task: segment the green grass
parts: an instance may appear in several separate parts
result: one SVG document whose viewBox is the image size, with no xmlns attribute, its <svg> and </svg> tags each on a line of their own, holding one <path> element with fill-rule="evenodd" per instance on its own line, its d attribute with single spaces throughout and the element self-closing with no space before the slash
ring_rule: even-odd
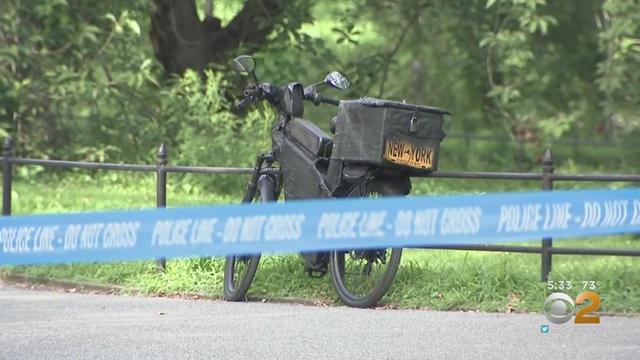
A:
<svg viewBox="0 0 640 360">
<path fill-rule="evenodd" d="M 384 300 L 402 308 L 426 308 L 442 310 L 523 311 L 540 311 L 543 301 L 550 292 L 545 284 L 540 283 L 540 256 L 531 254 L 429 250 L 405 250 L 397 277 Z M 23 273 L 40 276 L 118 285 L 138 289 L 147 294 L 176 294 L 188 292 L 204 293 L 214 297 L 221 297 L 224 260 L 219 258 L 169 259 L 165 273 L 157 273 L 155 261 L 1 267 L 2 272 Z M 155 202 L 155 178 L 151 175 L 107 175 L 96 176 L 52 177 L 18 181 L 13 185 L 13 214 L 21 214 L 152 207 Z M 601 311 L 621 313 L 640 313 L 640 259 L 625 257 L 554 255 L 551 280 L 573 280 L 573 289 L 566 292 L 574 298 L 582 291 L 583 279 L 601 282 L 595 291 L 601 298 Z M 340 304 L 329 277 L 310 279 L 304 271 L 304 261 L 297 255 L 264 255 L 249 295 L 267 297 L 297 297 L 332 304 Z M 414 193 L 423 194 L 513 190 L 540 189 L 538 182 L 483 182 L 463 180 L 423 179 L 415 182 Z M 187 185 L 170 176 L 167 198 L 168 205 L 182 205 L 238 202 L 237 194 L 214 195 Z M 554 240 L 554 246 L 568 246 L 618 248 L 640 248 L 640 240 L 631 236 Z M 238 187 L 243 189 L 247 177 L 238 177 Z M 565 188 L 576 188 L 575 184 L 567 184 Z M 588 187 L 594 184 L 579 184 Z"/>
<path fill-rule="evenodd" d="M 23 214 L 56 213 L 79 211 L 87 211 L 146 208 L 155 207 L 156 203 L 156 191 L 155 174 L 139 174 L 103 173 L 98 176 L 85 175 L 69 177 L 52 176 L 46 177 L 32 178 L 28 181 L 20 180 L 14 182 L 12 190 L 12 214 L 17 215 Z M 167 188 L 167 206 L 179 206 L 209 204 L 221 204 L 237 202 L 238 194 L 214 194 L 191 186 L 186 182 L 174 181 L 181 177 L 169 173 Z M 238 188 L 243 188 L 248 180 L 247 176 L 238 176 Z"/>
</svg>

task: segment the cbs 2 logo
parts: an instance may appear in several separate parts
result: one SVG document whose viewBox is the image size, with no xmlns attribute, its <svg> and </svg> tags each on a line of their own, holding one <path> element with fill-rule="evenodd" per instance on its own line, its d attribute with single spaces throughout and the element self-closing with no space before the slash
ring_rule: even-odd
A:
<svg viewBox="0 0 640 360">
<path fill-rule="evenodd" d="M 565 293 L 556 292 L 549 295 L 545 301 L 543 307 L 543 311 L 546 318 L 551 322 L 555 324 L 561 324 L 570 320 L 574 313 L 576 304 L 583 304 L 587 299 L 591 301 L 591 305 L 585 307 L 576 314 L 574 322 L 577 324 L 600 324 L 600 316 L 584 316 L 597 310 L 600 305 L 600 298 L 595 292 L 583 292 L 579 294 L 574 303 L 572 299 Z M 568 310 L 568 304 L 572 308 Z"/>
</svg>

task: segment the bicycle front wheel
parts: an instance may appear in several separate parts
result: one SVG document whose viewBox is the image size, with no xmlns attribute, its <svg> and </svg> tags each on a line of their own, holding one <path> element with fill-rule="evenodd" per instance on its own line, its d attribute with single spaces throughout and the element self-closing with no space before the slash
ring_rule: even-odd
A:
<svg viewBox="0 0 640 360">
<path fill-rule="evenodd" d="M 255 254 L 251 255 L 246 255 L 238 256 L 234 255 L 226 257 L 224 280 L 224 298 L 229 301 L 241 301 L 246 299 L 246 295 L 255 275 L 260 259 L 260 254 Z M 272 179 L 266 175 L 262 175 L 258 181 L 258 197 L 256 200 L 262 202 L 275 201 L 275 187 Z"/>
</svg>

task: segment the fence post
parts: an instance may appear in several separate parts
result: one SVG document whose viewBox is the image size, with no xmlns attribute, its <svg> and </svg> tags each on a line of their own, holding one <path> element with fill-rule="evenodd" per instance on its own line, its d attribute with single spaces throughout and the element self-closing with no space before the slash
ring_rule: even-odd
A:
<svg viewBox="0 0 640 360">
<path fill-rule="evenodd" d="M 552 256 L 551 252 L 552 244 L 552 238 L 542 238 L 541 257 L 541 282 L 546 282 L 552 266 Z M 547 148 L 544 155 L 542 163 L 542 190 L 549 191 L 553 190 L 553 184 L 552 175 L 554 171 L 554 167 L 551 155 L 551 151 Z"/>
<path fill-rule="evenodd" d="M 157 154 L 157 196 L 156 200 L 158 208 L 164 208 L 166 205 L 166 166 L 168 163 L 168 155 L 166 146 L 164 142 L 163 142 L 160 147 Z M 156 259 L 157 266 L 159 271 L 164 271 L 166 268 L 166 258 L 162 257 Z"/>
<path fill-rule="evenodd" d="M 6 216 L 11 214 L 12 186 L 12 164 L 11 162 L 13 146 L 13 141 L 10 137 L 5 140 L 3 151 L 3 182 L 2 187 L 3 191 L 2 200 L 2 215 Z"/>
</svg>

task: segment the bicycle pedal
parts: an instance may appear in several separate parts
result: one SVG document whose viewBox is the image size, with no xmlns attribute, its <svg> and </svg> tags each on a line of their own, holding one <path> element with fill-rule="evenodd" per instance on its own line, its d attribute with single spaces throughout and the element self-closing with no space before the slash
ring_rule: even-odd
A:
<svg viewBox="0 0 640 360">
<path fill-rule="evenodd" d="M 327 273 L 327 271 L 326 270 L 322 270 L 314 269 L 308 266 L 305 266 L 305 270 L 310 278 L 312 278 L 316 279 L 324 277 Z"/>
</svg>

